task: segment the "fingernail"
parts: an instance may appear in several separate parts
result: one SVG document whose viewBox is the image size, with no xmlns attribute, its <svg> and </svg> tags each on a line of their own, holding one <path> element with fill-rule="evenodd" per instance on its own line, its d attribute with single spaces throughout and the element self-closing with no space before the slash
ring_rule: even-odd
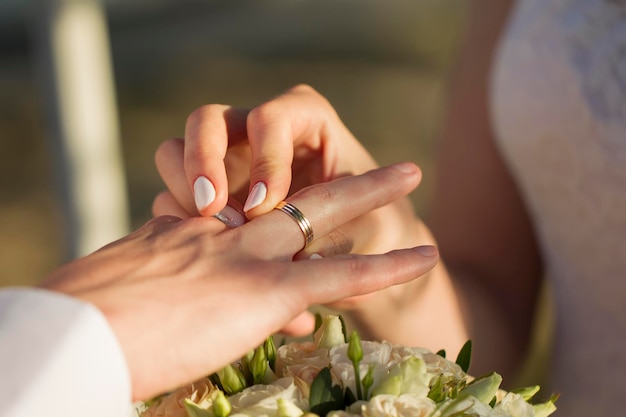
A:
<svg viewBox="0 0 626 417">
<path fill-rule="evenodd" d="M 410 174 L 416 172 L 416 168 L 415 164 L 407 162 L 402 162 L 404 163 L 400 163 L 393 165 L 393 169 L 394 168 L 401 172 L 405 174 Z"/>
<path fill-rule="evenodd" d="M 204 176 L 200 176 L 195 180 L 193 188 L 194 188 L 194 197 L 196 206 L 199 211 L 205 208 L 213 202 L 216 196 L 216 192 L 214 187 L 210 180 Z"/>
<path fill-rule="evenodd" d="M 267 195 L 267 185 L 263 182 L 257 182 L 253 187 L 245 203 L 243 210 L 246 212 L 261 204 L 265 199 Z"/>
<path fill-rule="evenodd" d="M 317 253 L 312 253 L 309 257 L 309 259 L 315 260 L 319 259 L 323 259 L 323 257 Z"/>
<path fill-rule="evenodd" d="M 214 217 L 221 221 L 228 226 L 232 228 L 238 227 L 244 224 L 245 220 L 243 216 L 240 212 L 233 208 L 229 206 L 225 206 L 220 212 L 214 215 Z"/>
<path fill-rule="evenodd" d="M 421 255 L 427 257 L 431 257 L 436 255 L 437 254 L 437 250 L 435 246 L 431 246 L 427 245 L 428 246 L 421 246 L 416 248 L 416 251 Z"/>
</svg>

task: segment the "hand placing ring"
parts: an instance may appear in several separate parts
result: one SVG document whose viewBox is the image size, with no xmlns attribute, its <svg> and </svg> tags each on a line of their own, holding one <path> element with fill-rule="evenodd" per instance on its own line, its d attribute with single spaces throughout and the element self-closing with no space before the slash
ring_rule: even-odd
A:
<svg viewBox="0 0 626 417">
<path fill-rule="evenodd" d="M 312 240 L 313 240 L 314 236 L 313 230 L 310 222 L 299 209 L 292 204 L 285 201 L 282 201 L 274 208 L 287 214 L 296 222 L 303 234 L 305 240 L 304 247 L 305 249 Z"/>
</svg>

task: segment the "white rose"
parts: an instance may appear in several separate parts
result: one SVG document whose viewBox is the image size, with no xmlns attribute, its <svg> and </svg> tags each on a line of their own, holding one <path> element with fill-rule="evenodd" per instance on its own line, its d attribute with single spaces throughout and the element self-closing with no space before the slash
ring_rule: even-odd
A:
<svg viewBox="0 0 626 417">
<path fill-rule="evenodd" d="M 292 343 L 280 346 L 277 350 L 276 369 L 276 374 L 280 377 L 296 377 L 301 379 L 310 386 L 310 385 L 321 369 L 328 367 L 329 363 L 329 354 L 327 349 L 323 348 L 317 349 L 314 343 L 310 342 L 308 343 Z"/>
<path fill-rule="evenodd" d="M 361 341 L 363 357 L 359 364 L 359 368 L 361 379 L 367 374 L 370 365 L 373 365 L 373 370 L 374 388 L 382 379 L 386 375 L 390 365 L 389 361 L 392 345 L 387 342 L 383 342 Z M 344 387 L 349 387 L 356 394 L 356 388 L 353 363 L 348 357 L 347 353 L 348 349 L 348 343 L 333 347 L 330 351 L 330 358 L 331 370 L 334 376 L 341 381 Z"/>
<path fill-rule="evenodd" d="M 390 395 L 379 395 L 374 397 L 367 403 L 362 405 L 361 408 L 363 417 L 426 417 L 431 415 L 436 409 L 436 404 L 430 399 L 426 397 L 419 397 L 408 394 L 398 396 Z"/>
<path fill-rule="evenodd" d="M 415 348 L 396 345 L 393 348 L 390 357 L 390 362 L 396 363 L 401 362 L 409 356 L 413 356 L 423 359 L 426 365 L 428 373 L 432 375 L 433 377 L 442 374 L 446 376 L 453 376 L 458 379 L 464 379 L 466 375 L 462 370 L 460 366 L 453 362 L 436 354 L 425 348 Z"/>
<path fill-rule="evenodd" d="M 514 417 L 533 417 L 535 413 L 532 405 L 525 401 L 521 395 L 513 393 L 507 393 L 504 397 L 493 409 L 497 411 L 501 411 L 507 415 Z"/>
<path fill-rule="evenodd" d="M 242 416 L 275 417 L 286 414 L 290 416 L 299 416 L 305 413 L 301 410 L 308 410 L 308 402 L 304 400 L 300 391 L 294 383 L 293 378 L 288 377 L 279 379 L 267 385 L 258 384 L 247 388 L 237 394 L 233 395 L 228 398 L 232 406 L 232 410 L 231 417 Z M 279 400 L 282 401 L 281 408 L 281 413 L 279 413 Z"/>
</svg>

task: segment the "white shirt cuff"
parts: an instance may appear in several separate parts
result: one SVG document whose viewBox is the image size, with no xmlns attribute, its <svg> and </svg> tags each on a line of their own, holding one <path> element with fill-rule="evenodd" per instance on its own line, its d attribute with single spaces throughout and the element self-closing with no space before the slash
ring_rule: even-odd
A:
<svg viewBox="0 0 626 417">
<path fill-rule="evenodd" d="M 34 288 L 12 288 L 0 290 L 0 368 L 3 374 L 0 380 L 0 416 L 27 417 L 49 415 L 104 417 L 128 417 L 131 401 L 130 376 L 123 352 L 116 337 L 102 313 L 92 305 L 62 294 Z"/>
</svg>

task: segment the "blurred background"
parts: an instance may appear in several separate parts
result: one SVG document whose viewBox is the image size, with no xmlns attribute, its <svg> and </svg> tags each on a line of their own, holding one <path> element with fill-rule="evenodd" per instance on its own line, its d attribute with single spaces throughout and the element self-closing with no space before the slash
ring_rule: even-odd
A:
<svg viewBox="0 0 626 417">
<path fill-rule="evenodd" d="M 251 0 L 229 1 L 193 0 L 112 0 L 101 2 L 90 0 L 3 0 L 0 4 L 0 270 L 0 285 L 35 284 L 61 263 L 80 253 L 97 247 L 150 219 L 151 200 L 163 187 L 153 163 L 154 150 L 164 139 L 183 135 L 186 116 L 195 108 L 205 103 L 223 103 L 242 107 L 253 106 L 300 82 L 310 84 L 330 100 L 346 124 L 382 165 L 408 159 L 417 162 L 425 172 L 422 186 L 411 196 L 421 214 L 426 211 L 432 180 L 431 159 L 445 95 L 446 77 L 458 44 L 464 13 L 462 0 Z M 88 190 L 95 208 L 82 224 L 72 219 L 78 215 L 67 201 L 79 187 Z M 78 247 L 76 235 L 93 226 L 109 232 L 112 237 L 102 243 L 92 240 Z M 89 158 L 76 157 L 71 150 L 93 142 Z M 69 17 L 64 12 L 78 9 L 83 10 Z M 110 141 L 102 149 L 98 141 Z M 75 98 L 72 108 L 66 97 Z M 81 175 L 83 169 L 92 173 Z"/>
</svg>

